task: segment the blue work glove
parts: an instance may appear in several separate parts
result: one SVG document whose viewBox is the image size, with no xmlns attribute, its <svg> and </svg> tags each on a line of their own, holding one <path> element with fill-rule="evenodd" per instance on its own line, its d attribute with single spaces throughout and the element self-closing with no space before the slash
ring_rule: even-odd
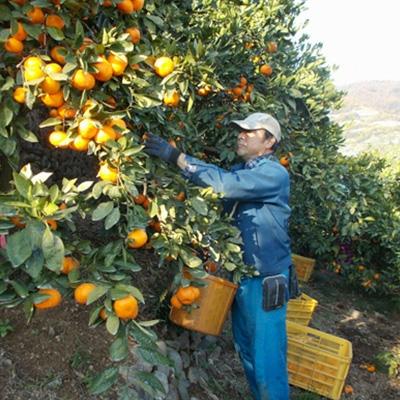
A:
<svg viewBox="0 0 400 400">
<path fill-rule="evenodd" d="M 151 133 L 146 133 L 147 137 L 144 143 L 145 145 L 144 151 L 149 155 L 156 156 L 165 161 L 171 163 L 176 164 L 178 158 L 181 153 L 180 151 L 172 146 L 165 140 Z"/>
</svg>

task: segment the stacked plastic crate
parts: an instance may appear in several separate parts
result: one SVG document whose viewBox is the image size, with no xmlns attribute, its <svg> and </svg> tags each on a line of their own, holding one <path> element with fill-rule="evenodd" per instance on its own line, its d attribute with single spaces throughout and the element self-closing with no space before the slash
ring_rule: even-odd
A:
<svg viewBox="0 0 400 400">
<path fill-rule="evenodd" d="M 318 302 L 305 294 L 301 294 L 297 299 L 290 300 L 288 304 L 287 321 L 288 345 L 288 367 L 290 384 L 319 394 L 334 400 L 340 399 L 344 385 L 350 366 L 352 358 L 352 345 L 349 341 L 321 331 L 307 327 L 317 306 Z M 292 260 L 297 272 L 299 280 L 306 281 L 310 279 L 316 260 L 296 255 L 293 255 Z"/>
</svg>

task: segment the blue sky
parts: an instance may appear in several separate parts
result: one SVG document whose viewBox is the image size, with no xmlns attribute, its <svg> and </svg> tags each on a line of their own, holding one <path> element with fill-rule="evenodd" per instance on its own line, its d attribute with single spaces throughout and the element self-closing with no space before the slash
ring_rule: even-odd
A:
<svg viewBox="0 0 400 400">
<path fill-rule="evenodd" d="M 334 82 L 339 85 L 368 80 L 400 80 L 400 0 L 307 0 L 305 6 L 308 10 L 303 14 L 302 18 L 309 19 L 309 23 L 305 30 L 310 36 L 312 42 L 322 42 L 324 46 L 322 52 L 330 65 L 336 65 L 340 68 L 333 73 Z"/>
</svg>

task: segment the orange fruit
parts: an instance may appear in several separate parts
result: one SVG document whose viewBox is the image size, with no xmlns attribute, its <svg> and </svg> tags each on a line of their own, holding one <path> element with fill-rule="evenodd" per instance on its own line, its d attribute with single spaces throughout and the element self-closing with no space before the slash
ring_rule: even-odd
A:
<svg viewBox="0 0 400 400">
<path fill-rule="evenodd" d="M 65 24 L 65 23 L 62 17 L 59 16 L 54 14 L 51 14 L 46 17 L 45 24 L 48 27 L 52 27 L 57 28 L 61 30 L 64 28 Z"/>
<path fill-rule="evenodd" d="M 26 2 L 26 0 L 12 0 L 13 2 L 21 6 L 23 6 Z"/>
<path fill-rule="evenodd" d="M 22 222 L 21 218 L 17 215 L 16 215 L 9 218 L 10 222 L 16 226 L 16 227 L 21 229 L 24 228 L 25 228 L 26 224 L 23 222 Z"/>
<path fill-rule="evenodd" d="M 44 71 L 39 67 L 34 67 L 30 68 L 25 68 L 24 73 L 23 73 L 25 81 L 32 81 L 44 77 L 45 75 Z"/>
<path fill-rule="evenodd" d="M 131 0 L 123 0 L 117 4 L 117 8 L 125 14 L 129 14 L 133 13 L 134 9 L 133 10 L 133 5 Z"/>
<path fill-rule="evenodd" d="M 127 28 L 126 31 L 130 35 L 132 43 L 135 44 L 139 43 L 141 38 L 141 34 L 139 29 L 136 27 L 129 27 L 131 28 Z"/>
<path fill-rule="evenodd" d="M 91 140 L 83 138 L 83 137 L 79 135 L 74 138 L 72 144 L 71 142 L 72 149 L 76 150 L 77 151 L 86 151 L 88 150 L 89 142 Z"/>
<path fill-rule="evenodd" d="M 116 99 L 114 97 L 110 96 L 105 100 L 105 103 L 109 105 L 112 108 L 116 108 L 117 104 Z"/>
<path fill-rule="evenodd" d="M 107 164 L 102 164 L 97 175 L 100 179 L 104 181 L 108 181 L 112 183 L 116 183 L 118 179 L 118 170 L 115 168 L 111 167 Z"/>
<path fill-rule="evenodd" d="M 99 313 L 100 318 L 104 320 L 105 320 L 109 317 L 108 316 L 106 312 L 106 309 L 104 308 L 102 308 Z"/>
<path fill-rule="evenodd" d="M 116 315 L 120 318 L 125 320 L 128 319 L 134 319 L 137 317 L 139 310 L 138 302 L 137 302 L 136 298 L 131 295 L 129 295 L 125 297 L 120 299 L 115 300 L 113 304 L 113 308 Z"/>
<path fill-rule="evenodd" d="M 182 308 L 183 304 L 179 301 L 176 295 L 173 295 L 170 300 L 170 305 L 174 308 L 178 309 Z"/>
<path fill-rule="evenodd" d="M 216 262 L 212 260 L 208 260 L 204 265 L 206 272 L 210 274 L 217 272 L 218 268 L 218 264 Z"/>
<path fill-rule="evenodd" d="M 49 226 L 51 230 L 57 230 L 58 225 L 56 220 L 52 219 L 48 219 L 50 220 L 45 221 L 48 226 Z"/>
<path fill-rule="evenodd" d="M 205 86 L 207 87 L 202 87 L 198 89 L 197 93 L 199 96 L 204 97 L 206 96 L 212 91 L 210 86 Z"/>
<path fill-rule="evenodd" d="M 112 53 L 108 56 L 107 61 L 111 64 L 112 68 L 114 77 L 115 76 L 119 76 L 123 74 L 128 64 L 127 56 L 123 55 L 117 55 L 113 53 Z"/>
<path fill-rule="evenodd" d="M 244 87 L 247 85 L 247 79 L 243 76 L 240 77 L 240 82 L 238 86 L 243 88 Z"/>
<path fill-rule="evenodd" d="M 104 0 L 102 4 L 104 7 L 111 7 L 113 5 L 112 0 Z"/>
<path fill-rule="evenodd" d="M 271 66 L 269 64 L 265 64 L 260 67 L 260 73 L 264 75 L 265 76 L 269 76 L 271 75 L 273 71 Z"/>
<path fill-rule="evenodd" d="M 76 70 L 72 77 L 71 82 L 72 86 L 77 89 L 82 91 L 84 90 L 88 90 L 92 89 L 95 85 L 96 81 L 93 75 L 92 74 L 81 69 L 77 69 L 79 70 Z"/>
<path fill-rule="evenodd" d="M 56 131 L 51 132 L 48 139 L 50 143 L 51 144 L 56 147 L 65 148 L 67 148 L 70 142 L 67 135 L 64 131 L 58 130 L 54 130 Z"/>
<path fill-rule="evenodd" d="M 144 0 L 132 0 L 133 10 L 135 11 L 139 11 L 143 8 L 144 4 Z"/>
<path fill-rule="evenodd" d="M 278 47 L 276 42 L 272 41 L 271 41 L 267 43 L 267 47 L 266 49 L 268 53 L 275 53 L 277 51 L 277 47 Z"/>
<path fill-rule="evenodd" d="M 284 156 L 282 156 L 279 161 L 282 166 L 287 167 L 289 166 L 290 162 L 290 160 L 288 156 L 286 155 Z"/>
<path fill-rule="evenodd" d="M 37 39 L 39 43 L 43 46 L 45 46 L 47 41 L 47 37 L 45 33 L 43 32 L 41 33 L 40 33 Z"/>
<path fill-rule="evenodd" d="M 79 267 L 79 261 L 75 258 L 71 256 L 65 256 L 63 260 L 63 265 L 60 271 L 60 272 L 64 274 L 68 274 L 73 270 Z"/>
<path fill-rule="evenodd" d="M 18 22 L 18 28 L 16 33 L 11 36 L 18 40 L 22 42 L 23 41 L 27 38 L 27 34 L 21 22 Z"/>
<path fill-rule="evenodd" d="M 24 87 L 18 87 L 14 90 L 13 95 L 13 99 L 17 102 L 21 104 L 25 104 L 26 90 Z"/>
<path fill-rule="evenodd" d="M 180 192 L 176 195 L 175 199 L 178 201 L 182 202 L 185 201 L 186 197 L 184 192 L 182 192 L 184 191 Z"/>
<path fill-rule="evenodd" d="M 79 123 L 78 128 L 79 135 L 83 138 L 87 139 L 91 139 L 96 136 L 96 135 L 98 131 L 98 125 L 95 120 L 89 118 L 85 118 L 87 119 L 84 119 Z"/>
<path fill-rule="evenodd" d="M 23 51 L 24 45 L 22 42 L 14 37 L 9 37 L 4 44 L 4 47 L 7 52 L 14 53 L 20 53 Z"/>
<path fill-rule="evenodd" d="M 160 77 L 164 77 L 168 75 L 173 72 L 174 68 L 174 63 L 172 59 L 168 57 L 160 57 L 155 60 L 155 61 L 154 65 L 155 71 Z"/>
<path fill-rule="evenodd" d="M 64 103 L 63 93 L 64 92 L 60 91 L 53 94 L 46 93 L 45 95 L 41 97 L 41 100 L 45 105 L 49 107 L 56 108 L 61 107 Z"/>
<path fill-rule="evenodd" d="M 56 63 L 50 63 L 46 65 L 44 69 L 46 74 L 54 74 L 61 73 L 62 71 L 62 66 Z"/>
<path fill-rule="evenodd" d="M 193 286 L 190 286 L 186 287 L 180 287 L 176 293 L 177 299 L 183 304 L 187 305 L 191 304 L 195 301 L 200 297 L 200 292 L 199 288 Z"/>
<path fill-rule="evenodd" d="M 143 247 L 147 242 L 148 240 L 148 236 L 145 229 L 137 228 L 139 229 L 135 229 L 128 233 L 128 247 L 131 248 L 135 249 Z"/>
<path fill-rule="evenodd" d="M 107 81 L 111 79 L 113 75 L 113 70 L 112 66 L 107 60 L 104 56 L 99 57 L 99 61 L 92 65 L 96 68 L 97 72 L 93 74 L 96 80 L 103 82 Z"/>
<path fill-rule="evenodd" d="M 46 93 L 50 94 L 54 94 L 60 91 L 61 87 L 61 86 L 60 82 L 53 79 L 49 77 L 46 77 L 40 86 L 42 90 Z"/>
<path fill-rule="evenodd" d="M 51 49 L 50 54 L 51 58 L 58 63 L 63 65 L 66 63 L 65 56 L 60 53 L 66 51 L 65 47 L 60 46 L 56 46 Z"/>
<path fill-rule="evenodd" d="M 122 134 L 121 133 L 127 129 L 127 126 L 124 120 L 119 118 L 114 118 L 112 119 L 106 123 L 106 126 L 108 126 L 112 128 L 115 132 L 116 134 L 116 138 L 122 137 L 121 136 Z M 116 126 L 116 130 L 115 128 Z"/>
<path fill-rule="evenodd" d="M 61 117 L 63 119 L 73 119 L 75 116 L 77 112 L 78 111 L 71 106 L 67 104 L 64 104 L 55 111 L 57 111 L 57 115 Z"/>
<path fill-rule="evenodd" d="M 38 303 L 34 303 L 35 308 L 40 309 L 46 309 L 53 308 L 57 306 L 61 303 L 62 299 L 62 297 L 60 293 L 57 289 L 41 289 L 37 292 L 40 294 L 45 294 L 50 296 L 46 299 Z"/>
<path fill-rule="evenodd" d="M 105 143 L 109 140 L 114 140 L 118 137 L 114 129 L 110 126 L 102 126 L 98 131 L 95 137 L 95 142 L 99 144 L 103 144 Z"/>
<path fill-rule="evenodd" d="M 74 293 L 74 297 L 75 301 L 79 304 L 86 304 L 89 296 L 92 291 L 96 288 L 96 285 L 92 283 L 83 283 L 81 284 L 75 288 Z"/>
<path fill-rule="evenodd" d="M 138 194 L 140 195 L 134 197 L 133 199 L 135 203 L 136 204 L 141 205 L 146 201 L 147 197 L 145 195 L 141 194 Z"/>
<path fill-rule="evenodd" d="M 40 68 L 39 69 L 45 65 L 44 61 L 39 57 L 35 56 L 30 56 L 24 60 L 23 65 L 25 69 L 38 68 Z"/>
<path fill-rule="evenodd" d="M 45 18 L 44 14 L 41 8 L 39 7 L 35 7 L 32 9 L 27 13 L 28 19 L 32 24 L 41 24 L 44 22 Z"/>
<path fill-rule="evenodd" d="M 167 106 L 173 107 L 177 107 L 179 105 L 180 99 L 180 95 L 178 91 L 176 90 L 172 91 L 174 92 L 164 94 L 163 103 Z"/>
</svg>

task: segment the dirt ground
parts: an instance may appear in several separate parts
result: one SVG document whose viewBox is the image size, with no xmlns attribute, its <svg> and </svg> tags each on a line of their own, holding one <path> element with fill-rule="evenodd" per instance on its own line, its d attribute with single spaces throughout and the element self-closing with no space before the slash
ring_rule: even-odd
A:
<svg viewBox="0 0 400 400">
<path fill-rule="evenodd" d="M 63 306 L 53 310 L 37 312 L 29 325 L 27 325 L 22 309 L 0 309 L 0 323 L 7 321 L 12 330 L 0 340 L 0 399 L 25 400 L 72 400 L 113 399 L 118 397 L 113 392 L 98 396 L 89 396 L 85 385 L 86 379 L 112 363 L 108 358 L 108 348 L 112 340 L 103 325 L 93 328 L 88 327 L 88 308 L 74 304 L 72 300 L 63 300 Z M 345 384 L 353 386 L 353 394 L 344 394 L 341 399 L 368 400 L 400 400 L 400 376 L 389 378 L 385 371 L 368 372 L 365 368 L 365 363 L 373 363 L 378 354 L 384 352 L 400 355 L 400 314 L 385 312 L 381 302 L 373 302 L 345 288 L 338 276 L 324 272 L 316 272 L 312 282 L 302 286 L 303 292 L 319 301 L 311 326 L 350 340 L 353 345 L 353 361 Z M 202 385 L 191 385 L 189 395 L 198 400 L 251 400 L 239 361 L 234 351 L 229 324 L 227 324 L 223 335 L 215 340 L 214 353 L 207 355 L 207 388 Z M 322 397 L 293 387 L 292 400 L 316 400 Z M 178 337 L 184 331 L 173 327 L 173 334 Z M 170 338 L 161 336 L 164 341 Z"/>
</svg>

